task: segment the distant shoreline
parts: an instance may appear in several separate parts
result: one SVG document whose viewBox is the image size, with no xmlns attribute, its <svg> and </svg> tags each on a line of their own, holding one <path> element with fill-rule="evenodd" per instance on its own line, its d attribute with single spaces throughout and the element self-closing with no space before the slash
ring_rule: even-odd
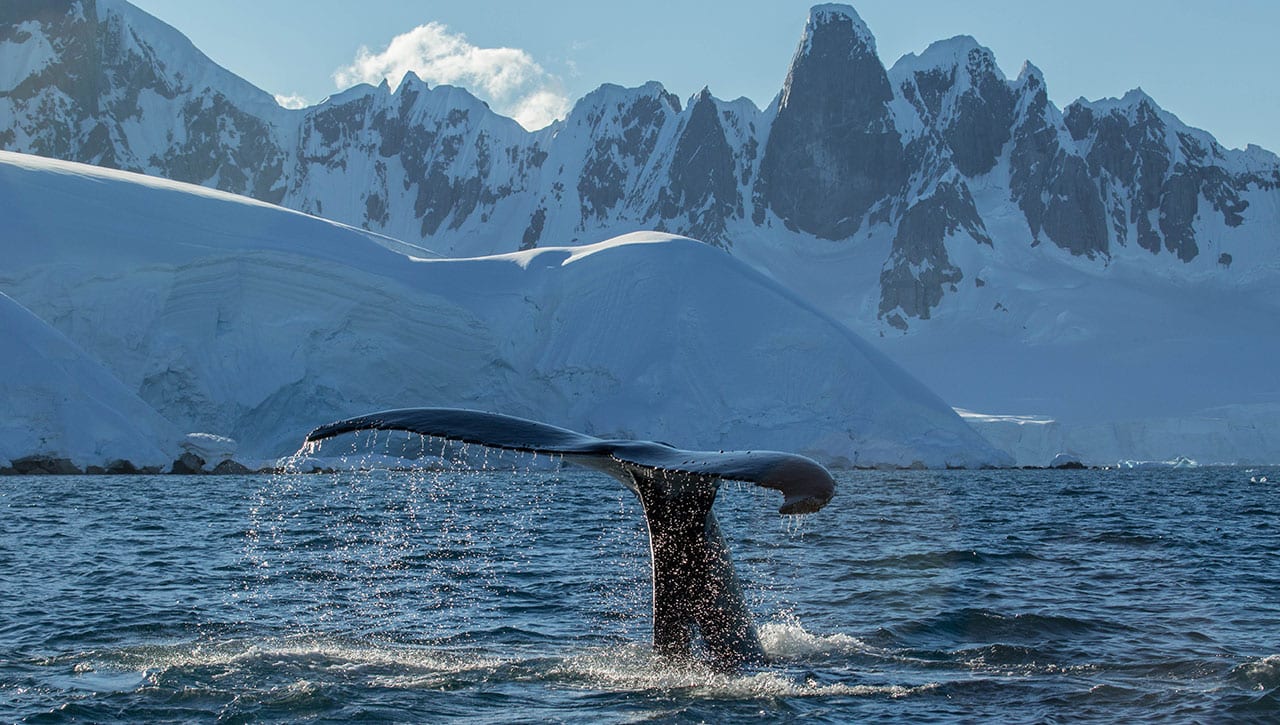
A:
<svg viewBox="0 0 1280 725">
<path fill-rule="evenodd" d="M 34 455 L 12 460 L 9 466 L 0 466 L 0 477 L 37 476 L 153 476 L 298 475 L 331 474 L 377 470 L 398 473 L 410 473 L 438 470 L 459 470 L 442 466 L 361 467 L 347 468 L 313 465 L 304 468 L 280 465 L 251 467 L 232 459 L 227 459 L 207 469 L 203 460 L 185 455 L 169 466 L 137 466 L 127 460 L 114 461 L 105 466 L 89 465 L 82 468 L 67 458 Z M 1268 467 L 1280 464 L 1226 463 L 1179 465 L 1174 462 L 1130 462 L 1126 465 L 1087 465 L 1074 461 L 1055 466 L 961 467 L 930 468 L 920 465 L 894 466 L 830 466 L 836 471 L 949 471 L 1090 470 L 1170 470 L 1178 468 L 1233 468 Z"/>
</svg>

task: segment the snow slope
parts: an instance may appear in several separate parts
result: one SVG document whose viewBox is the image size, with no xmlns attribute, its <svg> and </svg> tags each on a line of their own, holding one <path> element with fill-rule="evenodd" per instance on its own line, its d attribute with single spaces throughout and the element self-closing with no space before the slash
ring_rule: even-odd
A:
<svg viewBox="0 0 1280 725">
<path fill-rule="evenodd" d="M 599 435 L 655 438 L 700 448 L 775 448 L 802 451 L 831 462 L 864 465 L 980 465 L 1007 462 L 936 396 L 845 328 L 724 251 L 684 238 L 647 232 L 584 247 L 546 248 L 476 259 L 438 260 L 395 240 L 245 198 L 166 180 L 11 153 L 0 153 L 0 252 L 6 260 L 0 287 L 99 359 L 120 381 L 179 427 L 235 437 L 245 457 L 288 454 L 316 424 L 357 413 L 409 405 L 465 406 L 533 417 Z"/>
<path fill-rule="evenodd" d="M 8 466 L 11 460 L 33 455 L 54 458 L 69 458 L 76 466 L 105 465 L 122 458 L 140 466 L 162 466 L 174 460 L 178 449 L 177 432 L 170 424 L 78 346 L 9 297 L 0 293 L 0 330 L 4 331 L 5 343 L 0 348 L 0 396 L 5 414 L 0 417 L 0 467 Z"/>
</svg>

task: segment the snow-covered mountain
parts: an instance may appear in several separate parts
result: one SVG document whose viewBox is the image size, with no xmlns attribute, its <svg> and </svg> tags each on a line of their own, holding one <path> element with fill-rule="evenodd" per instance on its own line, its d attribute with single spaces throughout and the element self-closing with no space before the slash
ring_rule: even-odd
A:
<svg viewBox="0 0 1280 725">
<path fill-rule="evenodd" d="M 239 196 L 152 177 L 0 151 L 1 289 L 49 325 L 2 297 L 7 356 L 31 348 L 77 350 L 75 371 L 44 379 L 21 354 L 5 367 L 19 389 L 36 379 L 40 390 L 19 395 L 13 405 L 34 410 L 25 397 L 57 391 L 83 408 L 98 403 L 155 435 L 152 448 L 176 440 L 171 429 L 229 435 L 249 458 L 289 454 L 317 424 L 371 410 L 410 405 L 461 406 L 534 417 L 599 435 L 652 438 L 703 448 L 778 448 L 802 451 L 834 463 L 861 465 L 982 465 L 1008 462 L 932 393 L 843 326 L 722 250 L 681 237 L 649 232 L 580 247 L 550 247 L 476 259 L 438 259 L 402 242 Z M 31 417 L 32 435 L 53 434 L 83 463 L 92 419 L 61 428 L 58 418 Z M 23 439 L 0 441 L 0 453 L 14 457 Z"/>
<path fill-rule="evenodd" d="M 605 85 L 579 100 L 565 120 L 529 133 L 459 88 L 428 86 L 410 74 L 396 89 L 358 85 L 308 109 L 289 110 L 203 56 L 180 33 L 120 0 L 51 0 L 0 5 L 0 147 L 126 169 L 240 193 L 392 236 L 449 255 L 493 254 L 557 244 L 588 244 L 640 228 L 674 232 L 723 247 L 870 339 L 954 405 L 985 412 L 1050 415 L 1068 425 L 1133 424 L 1244 405 L 1280 406 L 1280 383 L 1262 362 L 1278 353 L 1274 288 L 1280 277 L 1280 158 L 1260 148 L 1225 150 L 1206 132 L 1188 127 L 1142 92 L 1058 108 L 1048 99 L 1046 78 L 1028 61 L 1013 80 L 1004 75 L 991 52 L 967 35 L 940 41 L 885 68 L 872 34 L 853 9 L 839 4 L 813 7 L 781 92 L 763 111 L 747 100 L 723 101 L 705 90 L 683 103 L 655 82 L 631 89 Z"/>
<path fill-rule="evenodd" d="M 528 133 L 459 87 L 429 87 L 410 73 L 397 88 L 357 86 L 308 109 L 290 110 L 205 57 L 178 32 L 121 0 L 8 3 L 0 12 L 0 141 L 8 149 L 147 173 L 244 194 L 427 245 L 441 253 L 478 254 L 564 241 L 592 242 L 623 228 L 652 227 L 727 246 L 738 232 L 778 226 L 835 241 L 858 243 L 860 231 L 890 241 L 878 286 L 877 318 L 899 329 L 930 316 L 959 282 L 976 276 L 956 262 L 946 243 L 1031 247 L 1045 242 L 1098 263 L 1135 253 L 1179 271 L 1251 274 L 1258 254 L 1272 262 L 1277 250 L 1249 248 L 1256 230 L 1276 223 L 1280 159 L 1260 149 L 1226 151 L 1205 132 L 1187 127 L 1138 90 L 1118 100 L 1078 101 L 1061 111 L 1047 100 L 1045 79 L 1029 62 L 1016 80 L 1006 79 L 990 51 L 965 35 L 942 41 L 885 69 L 871 33 L 852 8 L 836 4 L 813 8 L 779 98 L 762 112 L 744 99 L 725 103 L 704 90 L 684 105 L 655 82 L 631 89 L 605 85 L 578 101 L 565 121 Z"/>
</svg>

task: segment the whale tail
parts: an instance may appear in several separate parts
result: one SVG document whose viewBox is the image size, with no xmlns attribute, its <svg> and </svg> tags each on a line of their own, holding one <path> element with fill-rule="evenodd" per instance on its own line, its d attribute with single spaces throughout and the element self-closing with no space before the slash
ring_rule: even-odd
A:
<svg viewBox="0 0 1280 725">
<path fill-rule="evenodd" d="M 823 467 L 804 456 L 768 451 L 692 452 L 649 441 L 607 440 L 531 420 L 484 412 L 443 408 L 417 408 L 385 411 L 324 425 L 311 432 L 306 440 L 312 442 L 359 430 L 399 430 L 507 450 L 556 454 L 571 462 L 610 474 L 637 495 L 644 511 L 652 557 L 653 615 L 653 645 L 660 654 L 677 658 L 692 657 L 698 636 L 711 663 L 726 667 L 763 661 L 764 654 L 712 508 L 722 480 L 744 481 L 782 492 L 784 499 L 780 514 L 802 514 L 820 510 L 834 495 L 834 481 Z"/>
</svg>

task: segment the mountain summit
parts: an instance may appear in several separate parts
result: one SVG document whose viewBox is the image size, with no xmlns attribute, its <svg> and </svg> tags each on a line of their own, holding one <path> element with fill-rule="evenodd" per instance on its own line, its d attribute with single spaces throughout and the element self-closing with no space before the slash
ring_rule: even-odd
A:
<svg viewBox="0 0 1280 725">
<path fill-rule="evenodd" d="M 869 211 L 901 188 L 907 174 L 901 137 L 893 122 L 890 104 L 894 97 L 886 72 L 877 56 L 873 37 L 854 11 L 844 6 L 824 5 L 814 7 L 783 86 L 761 165 L 762 202 L 790 227 L 830 239 L 843 239 L 856 231 Z"/>
</svg>

